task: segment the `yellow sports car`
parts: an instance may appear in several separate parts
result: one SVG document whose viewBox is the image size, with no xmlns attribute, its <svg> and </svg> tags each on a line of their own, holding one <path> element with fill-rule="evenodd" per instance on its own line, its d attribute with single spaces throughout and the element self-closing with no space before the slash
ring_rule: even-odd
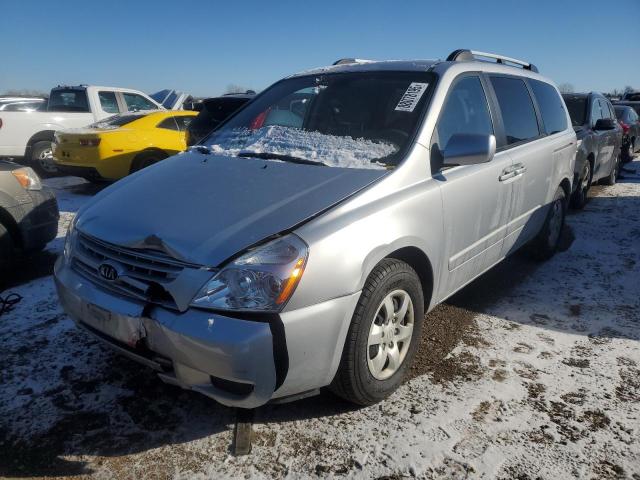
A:
<svg viewBox="0 0 640 480">
<path fill-rule="evenodd" d="M 148 111 L 146 112 L 134 112 L 113 116 L 84 128 L 63 130 L 56 133 L 53 151 L 54 162 L 61 172 L 86 178 L 91 181 L 116 180 L 186 149 L 185 132 L 188 124 L 198 113 L 193 111 Z"/>
</svg>

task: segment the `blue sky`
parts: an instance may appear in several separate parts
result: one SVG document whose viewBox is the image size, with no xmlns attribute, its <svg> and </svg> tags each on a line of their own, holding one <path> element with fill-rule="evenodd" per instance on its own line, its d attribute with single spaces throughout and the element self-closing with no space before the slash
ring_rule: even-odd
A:
<svg viewBox="0 0 640 480">
<path fill-rule="evenodd" d="M 578 90 L 608 90 L 629 85 L 640 90 L 640 0 L 617 0 L 610 2 L 591 0 L 552 0 L 350 1 L 268 1 L 220 2 L 187 0 L 167 2 L 162 0 L 121 2 L 0 0 L 0 92 L 12 89 L 47 90 L 54 85 L 86 83 L 136 88 L 150 92 L 171 86 L 201 96 L 222 94 L 228 85 L 236 84 L 260 90 L 289 73 L 331 63 L 340 57 L 356 57 L 378 59 L 443 58 L 456 47 L 496 52 L 537 63 L 541 72 L 559 83 L 570 82 Z"/>
</svg>

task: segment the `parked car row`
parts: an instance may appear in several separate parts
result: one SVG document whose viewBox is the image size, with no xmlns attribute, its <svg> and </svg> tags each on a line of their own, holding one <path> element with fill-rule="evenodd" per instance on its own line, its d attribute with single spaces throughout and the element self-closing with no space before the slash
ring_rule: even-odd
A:
<svg viewBox="0 0 640 480">
<path fill-rule="evenodd" d="M 56 131 L 71 128 L 80 128 L 117 114 L 140 111 L 179 110 L 188 96 L 184 93 L 173 90 L 163 90 L 153 95 L 158 101 L 137 90 L 114 87 L 79 85 L 77 86 L 59 86 L 52 89 L 47 102 L 43 99 L 16 99 L 10 102 L 0 99 L 0 157 L 8 157 L 14 159 L 23 159 L 41 175 L 56 173 L 57 170 L 52 158 L 52 145 Z M 38 108 L 27 108 L 35 102 Z"/>
</svg>

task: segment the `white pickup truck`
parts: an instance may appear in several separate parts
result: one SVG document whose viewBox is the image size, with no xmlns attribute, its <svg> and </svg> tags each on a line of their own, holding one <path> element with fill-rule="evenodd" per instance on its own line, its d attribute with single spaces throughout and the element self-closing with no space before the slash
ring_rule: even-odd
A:
<svg viewBox="0 0 640 480">
<path fill-rule="evenodd" d="M 122 88 L 79 85 L 81 86 L 59 86 L 51 90 L 47 106 L 41 110 L 28 112 L 0 112 L 0 157 L 23 158 L 42 174 L 53 173 L 56 168 L 51 159 L 52 144 L 55 131 L 68 128 L 83 127 L 112 115 L 129 111 L 165 109 L 165 107 L 140 91 Z"/>
</svg>

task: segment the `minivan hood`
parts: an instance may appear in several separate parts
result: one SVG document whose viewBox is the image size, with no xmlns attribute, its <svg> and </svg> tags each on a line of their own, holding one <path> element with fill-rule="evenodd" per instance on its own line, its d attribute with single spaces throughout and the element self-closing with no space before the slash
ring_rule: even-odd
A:
<svg viewBox="0 0 640 480">
<path fill-rule="evenodd" d="M 227 259 L 268 237 L 289 229 L 343 200 L 386 174 L 385 170 L 339 168 L 295 164 L 266 160 L 208 155 L 195 152 L 188 152 L 174 156 L 118 182 L 99 193 L 78 215 L 77 229 L 84 233 L 113 244 L 131 248 L 160 250 L 180 260 L 212 267 L 218 266 Z"/>
</svg>

